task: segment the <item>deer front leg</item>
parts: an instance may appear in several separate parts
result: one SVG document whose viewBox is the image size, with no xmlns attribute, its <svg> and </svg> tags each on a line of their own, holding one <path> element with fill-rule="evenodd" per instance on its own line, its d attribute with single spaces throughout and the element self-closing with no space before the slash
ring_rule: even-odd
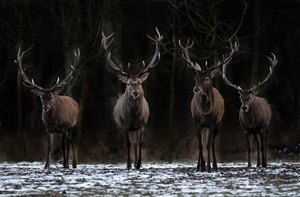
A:
<svg viewBox="0 0 300 197">
<path fill-rule="evenodd" d="M 50 167 L 50 158 L 52 146 L 53 137 L 52 134 L 48 133 L 48 130 L 47 133 L 48 137 L 47 142 L 47 154 L 46 163 L 44 168 L 47 169 L 51 168 Z"/>
<path fill-rule="evenodd" d="M 141 128 L 138 132 L 138 137 L 137 135 L 138 139 L 137 143 L 138 147 L 138 153 L 137 157 L 138 156 L 137 158 L 136 169 L 139 169 L 141 166 L 141 159 L 142 161 L 141 155 L 143 142 L 144 134 L 144 128 Z"/>
<path fill-rule="evenodd" d="M 267 139 L 266 132 L 268 131 L 264 130 L 263 129 L 262 133 L 260 133 L 261 142 L 261 146 L 262 162 L 262 167 L 267 167 L 266 151 L 266 143 Z"/>
<path fill-rule="evenodd" d="M 197 134 L 198 138 L 199 152 L 198 158 L 197 171 L 201 171 L 202 172 L 206 170 L 205 163 L 203 155 L 202 137 L 202 127 L 198 126 L 197 127 Z"/>
<path fill-rule="evenodd" d="M 261 140 L 259 134 L 255 134 L 255 136 L 257 144 L 257 168 L 260 167 L 261 164 L 260 159 L 261 161 L 260 157 L 261 145 Z"/>
<path fill-rule="evenodd" d="M 216 172 L 217 170 L 217 164 L 216 160 L 215 147 L 215 139 L 218 132 L 218 127 L 216 127 L 213 135 L 211 143 L 213 156 L 213 167 Z"/>
<path fill-rule="evenodd" d="M 131 155 L 130 157 L 131 150 L 130 152 L 131 148 L 131 143 L 130 141 L 128 132 L 125 132 L 125 137 L 127 148 L 127 168 L 128 170 L 131 169 Z"/>
<path fill-rule="evenodd" d="M 250 134 L 246 133 L 246 145 L 248 156 L 248 168 L 251 168 L 251 143 Z"/>
<path fill-rule="evenodd" d="M 211 172 L 210 154 L 210 150 L 212 138 L 212 134 L 213 130 L 214 129 L 210 128 L 206 131 L 205 144 L 207 152 L 207 172 Z"/>
</svg>

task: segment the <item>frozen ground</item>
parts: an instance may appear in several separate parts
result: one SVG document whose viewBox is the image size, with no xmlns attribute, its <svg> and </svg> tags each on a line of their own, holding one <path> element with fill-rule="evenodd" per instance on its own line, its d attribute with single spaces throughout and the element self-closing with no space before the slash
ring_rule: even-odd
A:
<svg viewBox="0 0 300 197">
<path fill-rule="evenodd" d="M 201 194 L 201 196 L 233 196 L 249 196 L 253 195 L 266 196 L 300 196 L 300 163 L 270 163 L 268 169 L 258 169 L 254 168 L 249 170 L 245 167 L 247 163 L 224 163 L 219 165 L 219 172 L 207 173 L 196 172 L 194 163 L 144 163 L 141 170 L 125 170 L 125 164 L 80 164 L 77 169 L 63 170 L 60 164 L 52 165 L 49 171 L 43 169 L 43 163 L 37 162 L 32 163 L 26 162 L 20 163 L 0 163 L 0 196 L 9 196 L 30 195 L 44 196 L 55 195 L 77 196 L 108 195 L 153 196 L 177 196 L 181 194 Z"/>
</svg>

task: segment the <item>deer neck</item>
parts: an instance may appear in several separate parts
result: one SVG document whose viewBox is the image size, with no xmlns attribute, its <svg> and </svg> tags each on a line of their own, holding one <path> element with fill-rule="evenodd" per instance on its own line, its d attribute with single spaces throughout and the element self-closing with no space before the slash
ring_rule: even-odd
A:
<svg viewBox="0 0 300 197">
<path fill-rule="evenodd" d="M 44 123 L 44 124 L 49 126 L 53 125 L 57 123 L 56 119 L 57 113 L 57 102 L 56 102 L 52 104 L 50 109 L 47 111 L 43 111 L 42 114 L 42 120 Z"/>
<path fill-rule="evenodd" d="M 139 98 L 134 99 L 129 95 L 125 98 L 127 98 L 127 102 L 125 102 L 127 106 L 126 107 L 128 111 L 128 114 L 132 115 L 136 115 L 138 116 L 141 112 L 142 114 L 142 109 L 143 95 L 140 95 Z"/>
<path fill-rule="evenodd" d="M 200 108 L 200 112 L 202 115 L 206 115 L 210 114 L 212 110 L 214 105 L 213 98 L 213 93 L 212 88 L 211 88 L 206 91 L 202 91 L 198 93 L 197 100 L 198 105 Z"/>
</svg>

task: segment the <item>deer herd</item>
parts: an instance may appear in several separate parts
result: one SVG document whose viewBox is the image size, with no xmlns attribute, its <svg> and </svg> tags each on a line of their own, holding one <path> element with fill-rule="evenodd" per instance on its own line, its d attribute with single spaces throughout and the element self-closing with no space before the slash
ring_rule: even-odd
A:
<svg viewBox="0 0 300 197">
<path fill-rule="evenodd" d="M 244 89 L 238 85 L 233 84 L 226 76 L 226 70 L 234 55 L 239 50 L 239 45 L 237 40 L 233 43 L 230 39 L 228 42 L 230 49 L 228 55 L 224 55 L 222 59 L 214 65 L 205 64 L 205 66 L 199 64 L 190 59 L 189 51 L 193 46 L 194 42 L 189 40 L 184 45 L 180 39 L 178 44 L 182 53 L 182 57 L 187 66 L 195 71 L 195 85 L 193 89 L 194 94 L 191 103 L 191 113 L 198 142 L 199 153 L 197 167 L 197 171 L 204 171 L 211 172 L 211 170 L 217 171 L 216 151 L 215 142 L 221 124 L 225 109 L 224 104 L 224 100 L 218 89 L 214 87 L 212 81 L 215 76 L 220 75 L 225 83 L 229 86 L 237 90 L 240 95 L 241 106 L 239 112 L 239 120 L 241 127 L 245 130 L 248 161 L 248 168 L 251 168 L 251 137 L 253 136 L 257 143 L 257 167 L 267 167 L 267 133 L 272 113 L 271 107 L 266 99 L 257 96 L 257 90 L 270 79 L 274 68 L 277 63 L 277 57 L 272 53 L 272 57 L 267 57 L 270 63 L 269 72 L 265 79 L 261 82 L 249 89 Z M 137 170 L 141 167 L 142 155 L 142 149 L 145 129 L 149 116 L 149 107 L 143 91 L 142 83 L 146 80 L 152 69 L 156 67 L 160 60 L 160 47 L 163 37 L 156 27 L 156 35 L 153 37 L 147 36 L 155 45 L 154 55 L 148 64 L 142 61 L 140 71 L 134 75 L 131 70 L 131 65 L 129 62 L 126 69 L 114 62 L 109 48 L 114 39 L 113 33 L 106 37 L 102 31 L 102 40 L 101 45 L 105 52 L 107 62 L 116 73 L 122 83 L 126 84 L 126 88 L 124 92 L 118 99 L 113 110 L 113 117 L 117 125 L 120 129 L 124 133 L 127 147 L 127 169 L 131 169 L 132 165 L 132 154 L 134 157 L 134 166 Z M 19 46 L 16 62 L 20 71 L 24 86 L 30 90 L 33 94 L 40 97 L 42 108 L 42 121 L 45 127 L 48 138 L 48 145 L 45 169 L 50 169 L 50 157 L 52 148 L 53 134 L 58 132 L 61 136 L 61 144 L 63 163 L 63 168 L 69 168 L 69 158 L 70 146 L 72 149 L 72 166 L 76 169 L 76 153 L 74 141 L 74 127 L 77 125 L 79 117 L 79 105 L 72 97 L 59 95 L 64 91 L 67 84 L 72 80 L 75 69 L 79 63 L 80 55 L 80 49 L 75 50 L 73 63 L 70 67 L 70 72 L 62 81 L 58 78 L 55 84 L 50 88 L 44 88 L 36 84 L 33 79 L 29 81 L 22 64 L 22 58 L 29 51 L 22 51 Z M 206 162 L 204 158 L 203 145 L 206 151 Z M 212 154 L 212 168 L 211 165 L 211 152 Z"/>
</svg>

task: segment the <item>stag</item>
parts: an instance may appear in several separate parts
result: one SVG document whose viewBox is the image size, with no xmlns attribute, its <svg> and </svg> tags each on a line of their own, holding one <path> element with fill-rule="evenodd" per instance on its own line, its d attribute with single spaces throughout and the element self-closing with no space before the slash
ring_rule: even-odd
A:
<svg viewBox="0 0 300 197">
<path fill-rule="evenodd" d="M 195 85 L 193 89 L 194 95 L 191 102 L 191 112 L 195 127 L 199 143 L 199 154 L 198 158 L 197 171 L 206 171 L 211 172 L 210 152 L 210 148 L 212 148 L 213 163 L 213 167 L 216 172 L 217 170 L 217 166 L 215 150 L 215 139 L 217 135 L 224 112 L 224 102 L 223 98 L 217 89 L 213 87 L 212 82 L 213 77 L 219 72 L 219 68 L 225 63 L 228 63 L 232 58 L 234 52 L 238 50 L 238 44 L 231 45 L 231 52 L 227 56 L 223 56 L 223 60 L 214 65 L 210 66 L 206 65 L 206 69 L 202 70 L 199 64 L 192 62 L 189 56 L 189 49 L 192 48 L 194 41 L 190 42 L 189 39 L 184 47 L 179 39 L 179 45 L 183 51 L 182 56 L 186 62 L 188 67 L 192 68 L 196 73 L 195 81 Z M 203 155 L 203 143 L 206 148 L 207 154 L 207 164 L 205 167 L 205 161 Z"/>
<path fill-rule="evenodd" d="M 80 56 L 80 50 L 78 49 L 74 51 L 75 58 L 73 64 L 71 67 L 71 71 L 62 81 L 58 78 L 56 83 L 50 88 L 44 88 L 36 84 L 32 78 L 31 82 L 26 75 L 23 68 L 22 61 L 23 57 L 27 51 L 21 51 L 21 48 L 19 46 L 16 63 L 17 63 L 21 73 L 23 81 L 23 85 L 28 88 L 34 95 L 39 96 L 41 101 L 42 107 L 42 120 L 45 126 L 48 137 L 48 141 L 47 156 L 46 160 L 45 169 L 50 169 L 50 156 L 52 147 L 53 135 L 54 133 L 58 133 L 62 135 L 62 139 L 61 144 L 63 159 L 63 168 L 69 168 L 69 155 L 70 145 L 72 148 L 73 160 L 72 164 L 73 168 L 76 168 L 76 161 L 74 141 L 74 133 L 73 129 L 76 125 L 78 120 L 79 112 L 79 104 L 72 98 L 68 96 L 63 96 L 59 95 L 64 89 L 66 85 L 70 82 L 73 77 L 74 69 L 78 64 Z"/>
<path fill-rule="evenodd" d="M 251 168 L 251 136 L 255 137 L 257 144 L 257 167 L 267 167 L 266 149 L 267 141 L 267 133 L 272 114 L 271 108 L 267 100 L 261 97 L 257 96 L 257 92 L 259 88 L 267 82 L 270 78 L 272 74 L 274 68 L 278 61 L 275 55 L 272 52 L 272 57 L 267 57 L 267 58 L 271 64 L 269 68 L 269 73 L 265 79 L 261 82 L 251 88 L 247 90 L 241 88 L 241 87 L 230 82 L 226 76 L 226 68 L 228 64 L 223 65 L 223 78 L 226 84 L 235 89 L 239 92 L 240 96 L 241 106 L 239 112 L 239 121 L 242 127 L 245 131 L 247 145 L 248 159 L 248 168 Z M 260 159 L 260 154 L 262 155 L 262 159 Z"/>
<path fill-rule="evenodd" d="M 107 60 L 110 65 L 118 74 L 119 80 L 127 85 L 125 91 L 118 99 L 115 105 L 113 113 L 114 119 L 120 129 L 124 132 L 127 146 L 127 169 L 131 169 L 131 146 L 133 143 L 134 155 L 134 167 L 138 170 L 141 166 L 141 154 L 143 142 L 144 134 L 144 129 L 149 117 L 149 107 L 147 102 L 144 96 L 144 92 L 142 87 L 142 83 L 146 80 L 150 72 L 158 63 L 160 59 L 160 54 L 159 50 L 160 46 L 160 41 L 164 38 L 156 28 L 157 35 L 153 38 L 149 36 L 150 40 L 154 41 L 156 47 L 155 52 L 150 62 L 146 67 L 144 60 L 142 63 L 143 67 L 138 74 L 134 74 L 130 73 L 130 63 L 128 63 L 128 67 L 127 72 L 123 71 L 121 65 L 117 66 L 111 58 L 111 54 L 108 50 L 109 45 L 113 42 L 113 34 L 106 37 L 102 31 L 102 45 L 107 54 Z"/>
</svg>

